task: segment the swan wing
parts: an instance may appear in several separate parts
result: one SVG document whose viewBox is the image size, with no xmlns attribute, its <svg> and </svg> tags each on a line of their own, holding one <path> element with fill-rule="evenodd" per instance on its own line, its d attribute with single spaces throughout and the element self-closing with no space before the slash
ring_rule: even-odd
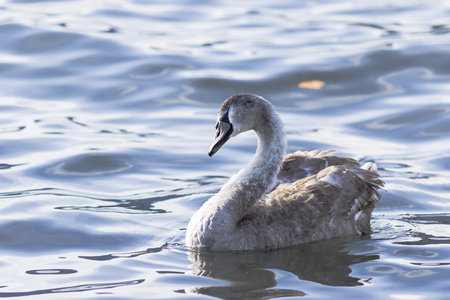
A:
<svg viewBox="0 0 450 300">
<path fill-rule="evenodd" d="M 350 158 L 334 156 L 335 150 L 324 150 L 326 151 L 320 150 L 306 151 L 299 151 L 285 156 L 282 166 L 277 178 L 277 184 L 284 183 L 290 183 L 302 178 L 308 177 L 318 173 L 329 166 L 338 165 L 345 165 L 352 168 L 359 167 L 359 163 L 355 160 Z"/>
<path fill-rule="evenodd" d="M 249 225 L 254 228 L 259 226 L 261 237 L 270 249 L 283 244 L 292 245 L 329 238 L 353 235 L 370 230 L 370 215 L 380 197 L 377 190 L 383 186 L 383 182 L 379 179 L 375 165 L 359 167 L 338 164 L 325 168 L 314 175 L 297 180 L 291 183 L 284 183 L 279 185 L 269 194 L 255 205 L 251 210 L 241 221 L 239 225 L 243 228 Z"/>
</svg>

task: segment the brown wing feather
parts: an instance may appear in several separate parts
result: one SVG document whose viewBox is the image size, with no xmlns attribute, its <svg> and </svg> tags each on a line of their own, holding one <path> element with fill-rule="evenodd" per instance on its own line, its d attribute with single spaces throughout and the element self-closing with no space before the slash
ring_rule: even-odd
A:
<svg viewBox="0 0 450 300">
<path fill-rule="evenodd" d="M 281 183 L 266 197 L 259 202 L 238 225 L 244 227 L 248 223 L 266 229 L 260 232 L 273 236 L 270 239 L 261 235 L 261 240 L 274 240 L 273 235 L 279 234 L 284 236 L 279 231 L 288 231 L 290 236 L 302 243 L 328 238 L 358 234 L 369 227 L 370 217 L 375 204 L 379 199 L 377 189 L 384 185 L 378 177 L 375 165 L 359 167 L 358 163 L 350 158 L 341 160 L 329 160 L 333 165 L 320 170 L 314 175 L 297 180 L 291 183 Z M 321 157 L 316 156 L 306 157 L 306 161 Z M 346 163 L 340 164 L 337 162 L 350 162 Z M 355 217 L 360 212 L 359 218 Z M 306 164 L 300 162 L 300 166 Z M 267 245 L 272 248 L 275 245 Z"/>
<path fill-rule="evenodd" d="M 330 166 L 337 165 L 345 165 L 351 167 L 358 167 L 359 163 L 355 160 L 350 158 L 333 156 L 334 150 L 328 150 L 324 151 L 320 150 L 309 151 L 299 151 L 285 156 L 282 167 L 278 175 L 278 183 L 282 183 L 293 182 L 299 179 L 307 177 L 318 173 L 322 170 Z"/>
</svg>

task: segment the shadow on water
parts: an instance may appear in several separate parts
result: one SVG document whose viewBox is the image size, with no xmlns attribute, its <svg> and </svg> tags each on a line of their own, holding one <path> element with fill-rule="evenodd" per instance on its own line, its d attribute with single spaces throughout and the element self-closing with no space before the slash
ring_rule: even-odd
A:
<svg viewBox="0 0 450 300">
<path fill-rule="evenodd" d="M 187 289 L 183 292 L 212 296 L 227 299 L 263 299 L 306 295 L 304 291 L 289 289 L 281 289 L 278 282 L 281 277 L 284 281 L 293 276 L 293 280 L 308 281 L 328 286 L 359 286 L 364 284 L 365 279 L 350 276 L 352 265 L 379 259 L 378 255 L 374 254 L 358 255 L 352 254 L 345 249 L 346 242 L 358 240 L 362 237 L 336 239 L 289 248 L 272 251 L 250 252 L 221 252 L 204 250 L 200 251 L 190 251 L 188 255 L 191 262 L 192 274 L 199 276 L 221 280 L 230 283 L 226 286 L 201 286 Z M 300 281 L 294 286 L 302 286 Z"/>
</svg>

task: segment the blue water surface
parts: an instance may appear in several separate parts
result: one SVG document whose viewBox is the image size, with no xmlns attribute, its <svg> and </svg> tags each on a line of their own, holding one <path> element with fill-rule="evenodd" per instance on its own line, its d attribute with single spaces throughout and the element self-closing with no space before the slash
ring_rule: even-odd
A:
<svg viewBox="0 0 450 300">
<path fill-rule="evenodd" d="M 154 1 L 132 0 L 96 1 L 84 0 L 50 1 L 0 0 L 0 298 L 37 299 L 269 299 L 448 299 L 450 292 L 450 88 L 450 6 L 446 1 L 264 1 Z M 215 114 L 224 99 L 239 92 L 256 93 L 270 100 L 282 116 L 288 135 L 288 151 L 323 149 L 334 149 L 361 162 L 375 162 L 386 185 L 372 221 L 373 235 L 331 240 L 272 251 L 233 253 L 187 250 L 184 243 L 185 229 L 192 214 L 255 154 L 256 138 L 251 132 L 233 139 L 212 159 L 206 154 L 214 134 Z M 324 84 L 320 89 L 307 88 L 311 80 Z"/>
</svg>

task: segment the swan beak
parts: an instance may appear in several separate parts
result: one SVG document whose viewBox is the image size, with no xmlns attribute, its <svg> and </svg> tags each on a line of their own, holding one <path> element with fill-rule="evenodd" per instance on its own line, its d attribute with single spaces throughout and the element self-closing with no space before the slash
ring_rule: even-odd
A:
<svg viewBox="0 0 450 300">
<path fill-rule="evenodd" d="M 233 125 L 225 121 L 218 121 L 216 125 L 216 134 L 213 142 L 209 150 L 208 154 L 210 157 L 214 155 L 230 138 L 233 131 Z"/>
</svg>

